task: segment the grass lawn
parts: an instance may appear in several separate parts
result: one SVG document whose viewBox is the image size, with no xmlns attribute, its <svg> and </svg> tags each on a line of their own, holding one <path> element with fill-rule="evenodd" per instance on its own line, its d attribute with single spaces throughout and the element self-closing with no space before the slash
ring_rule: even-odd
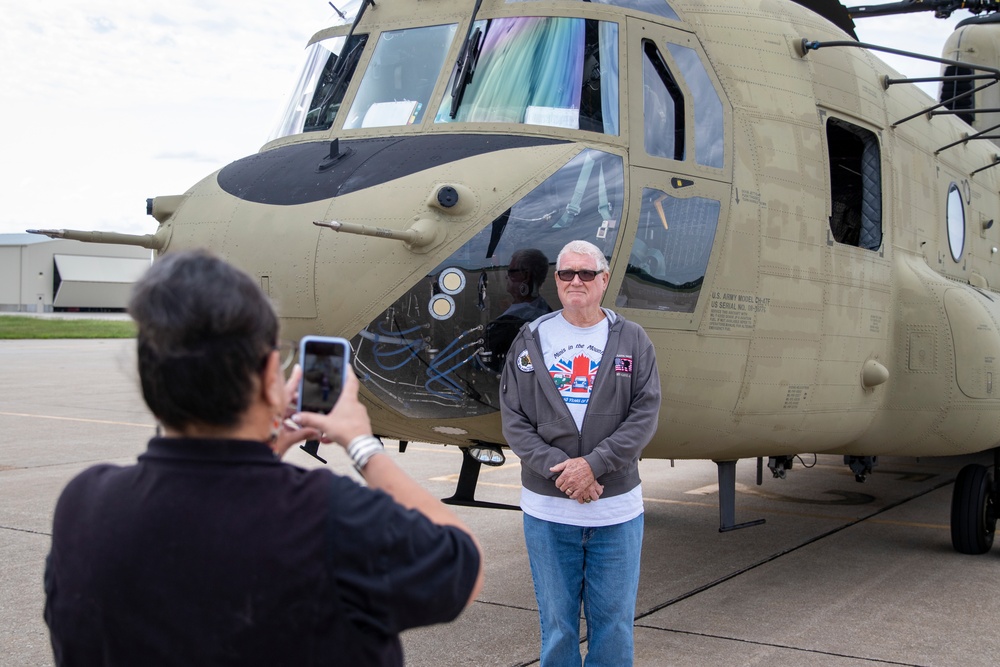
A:
<svg viewBox="0 0 1000 667">
<path fill-rule="evenodd" d="M 69 339 L 92 338 L 134 338 L 136 334 L 135 324 L 130 320 L 68 319 L 52 319 L 11 315 L 0 315 L 0 339 Z"/>
</svg>

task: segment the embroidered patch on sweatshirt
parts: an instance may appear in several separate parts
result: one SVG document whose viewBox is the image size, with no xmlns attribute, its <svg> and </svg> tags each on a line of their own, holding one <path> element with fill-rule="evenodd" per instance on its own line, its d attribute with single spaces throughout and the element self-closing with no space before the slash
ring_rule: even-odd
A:
<svg viewBox="0 0 1000 667">
<path fill-rule="evenodd" d="M 533 366 L 531 362 L 529 353 L 523 349 L 517 357 L 516 362 L 517 369 L 523 372 L 533 372 Z"/>
<path fill-rule="evenodd" d="M 632 356 L 622 355 L 615 357 L 615 366 L 614 366 L 616 375 L 621 376 L 631 376 L 633 369 L 633 361 Z"/>
</svg>

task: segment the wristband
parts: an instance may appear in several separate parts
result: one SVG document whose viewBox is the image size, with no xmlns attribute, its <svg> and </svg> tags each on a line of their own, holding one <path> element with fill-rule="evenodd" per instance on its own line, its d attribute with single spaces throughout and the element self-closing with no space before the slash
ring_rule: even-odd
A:
<svg viewBox="0 0 1000 667">
<path fill-rule="evenodd" d="M 383 442 L 373 435 L 362 435 L 354 438 L 348 445 L 346 449 L 348 455 L 351 459 L 356 470 L 360 473 L 373 455 L 384 452 Z"/>
</svg>

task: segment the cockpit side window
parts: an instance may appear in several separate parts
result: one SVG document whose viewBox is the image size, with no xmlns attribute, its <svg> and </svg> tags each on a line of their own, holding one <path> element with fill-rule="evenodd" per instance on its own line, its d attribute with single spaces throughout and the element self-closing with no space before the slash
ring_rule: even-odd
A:
<svg viewBox="0 0 1000 667">
<path fill-rule="evenodd" d="M 353 78 L 357 65 L 368 39 L 368 34 L 354 34 L 348 41 L 346 36 L 331 37 L 312 44 L 307 51 L 306 60 L 285 111 L 269 140 L 304 132 L 329 130 L 335 120 L 345 93 Z"/>
<path fill-rule="evenodd" d="M 517 123 L 593 131 L 616 136 L 619 132 L 618 44 L 618 27 L 616 23 L 564 17 L 511 17 L 477 22 L 472 37 L 475 42 L 471 50 L 478 53 L 472 77 L 456 87 L 454 70 L 448 88 L 453 94 L 445 96 L 435 118 L 436 123 L 468 122 L 473 123 Z"/>
<path fill-rule="evenodd" d="M 694 49 L 669 42 L 667 46 L 679 68 L 681 76 L 691 91 L 693 99 L 695 142 L 695 159 L 698 164 L 718 168 L 724 167 L 724 113 L 721 99 L 703 63 Z"/>
<path fill-rule="evenodd" d="M 457 26 L 453 24 L 388 31 L 381 34 L 344 124 L 344 129 L 352 129 L 417 124 L 422 121 L 432 92 L 442 70 L 447 52 L 452 42 Z"/>
<path fill-rule="evenodd" d="M 830 230 L 834 241 L 870 250 L 878 250 L 882 242 L 882 209 L 880 148 L 877 137 L 870 131 L 839 119 L 831 118 L 826 127 L 830 165 L 831 205 Z"/>
<path fill-rule="evenodd" d="M 644 40 L 643 44 L 644 126 L 644 146 L 647 154 L 680 161 L 685 160 L 685 126 L 684 97 L 665 61 L 654 42 L 650 40 Z"/>
</svg>

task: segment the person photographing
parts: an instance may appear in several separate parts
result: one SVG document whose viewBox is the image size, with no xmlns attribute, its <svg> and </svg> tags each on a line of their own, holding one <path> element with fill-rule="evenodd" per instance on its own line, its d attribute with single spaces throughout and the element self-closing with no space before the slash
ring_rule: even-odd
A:
<svg viewBox="0 0 1000 667">
<path fill-rule="evenodd" d="M 285 383 L 277 350 L 278 321 L 272 305 L 253 279 L 208 252 L 173 252 L 157 261 L 135 286 L 128 310 L 137 323 L 138 372 L 144 399 L 163 429 L 133 466 L 96 465 L 70 481 L 57 503 L 45 573 L 45 614 L 57 665 L 403 665 L 399 633 L 413 627 L 454 620 L 482 588 L 482 554 L 468 527 L 385 456 L 358 395 L 358 380 L 348 372 L 342 395 L 329 414 L 293 414 L 301 429 L 283 424 L 292 411 L 300 369 Z M 305 470 L 279 460 L 294 443 L 318 438 L 345 446 L 368 486 L 323 469 Z"/>
</svg>

